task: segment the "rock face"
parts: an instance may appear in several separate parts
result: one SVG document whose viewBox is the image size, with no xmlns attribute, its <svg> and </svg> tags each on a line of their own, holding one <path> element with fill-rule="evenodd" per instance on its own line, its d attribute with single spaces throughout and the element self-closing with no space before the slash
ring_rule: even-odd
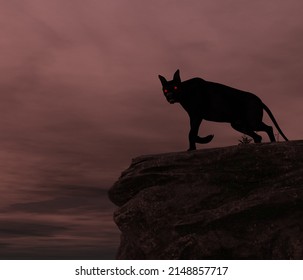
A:
<svg viewBox="0 0 303 280">
<path fill-rule="evenodd" d="M 119 207 L 114 214 L 114 219 L 122 233 L 120 246 L 117 255 L 117 259 L 303 259 L 303 140 L 279 143 L 242 145 L 222 148 L 156 155 L 142 156 L 133 160 L 131 165 L 109 191 L 109 198 Z"/>
</svg>

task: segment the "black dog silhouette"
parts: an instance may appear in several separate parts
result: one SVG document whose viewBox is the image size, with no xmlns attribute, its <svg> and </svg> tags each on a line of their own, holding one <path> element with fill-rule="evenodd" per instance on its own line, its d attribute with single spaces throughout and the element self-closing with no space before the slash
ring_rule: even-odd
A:
<svg viewBox="0 0 303 280">
<path fill-rule="evenodd" d="M 210 121 L 230 123 L 233 128 L 238 131 L 252 137 L 255 143 L 260 143 L 263 138 L 254 131 L 266 131 L 272 143 L 276 141 L 274 136 L 272 127 L 264 124 L 262 120 L 263 116 L 263 109 L 266 111 L 279 132 L 286 141 L 288 140 L 279 127 L 272 113 L 266 105 L 256 95 L 217 83 L 204 80 L 200 78 L 194 78 L 181 82 L 179 70 L 177 70 L 174 75 L 173 80 L 167 81 L 163 76 L 158 75 L 163 87 L 163 92 L 168 102 L 172 104 L 178 102 L 187 112 L 190 118 L 189 146 L 189 150 L 196 150 L 196 143 L 208 143 L 213 139 L 214 135 L 210 135 L 203 137 L 198 136 L 199 127 L 203 119 Z"/>
</svg>

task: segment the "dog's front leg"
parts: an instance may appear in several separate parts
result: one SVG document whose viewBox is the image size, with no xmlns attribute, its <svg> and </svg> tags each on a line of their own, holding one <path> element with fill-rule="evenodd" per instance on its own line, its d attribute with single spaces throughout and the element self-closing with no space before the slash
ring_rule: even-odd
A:
<svg viewBox="0 0 303 280">
<path fill-rule="evenodd" d="M 202 121 L 202 118 L 192 117 L 190 117 L 190 123 L 189 142 L 189 147 L 188 151 L 192 150 L 196 150 L 196 143 L 204 144 L 208 143 L 213 140 L 214 135 L 209 135 L 205 137 L 199 137 L 198 134 L 199 128 Z"/>
<path fill-rule="evenodd" d="M 192 150 L 196 150 L 196 142 L 198 135 L 199 128 L 202 121 L 202 118 L 199 118 L 190 116 L 190 123 L 189 140 L 189 147 L 188 151 Z"/>
</svg>

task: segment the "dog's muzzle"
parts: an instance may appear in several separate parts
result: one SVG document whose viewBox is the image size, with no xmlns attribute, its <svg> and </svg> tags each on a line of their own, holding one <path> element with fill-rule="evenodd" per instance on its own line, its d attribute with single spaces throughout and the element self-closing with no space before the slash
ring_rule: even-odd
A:
<svg viewBox="0 0 303 280">
<path fill-rule="evenodd" d="M 172 93 L 168 93 L 166 96 L 167 99 L 170 104 L 172 104 L 176 102 L 174 98 Z"/>
</svg>

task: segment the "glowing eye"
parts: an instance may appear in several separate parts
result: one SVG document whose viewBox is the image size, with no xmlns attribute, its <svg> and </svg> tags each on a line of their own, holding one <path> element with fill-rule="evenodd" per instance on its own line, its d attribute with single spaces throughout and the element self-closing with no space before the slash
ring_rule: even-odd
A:
<svg viewBox="0 0 303 280">
<path fill-rule="evenodd" d="M 164 89 L 164 93 L 167 93 L 169 91 L 166 89 Z"/>
<path fill-rule="evenodd" d="M 177 86 L 174 86 L 174 90 L 177 90 L 178 89 Z"/>
</svg>

